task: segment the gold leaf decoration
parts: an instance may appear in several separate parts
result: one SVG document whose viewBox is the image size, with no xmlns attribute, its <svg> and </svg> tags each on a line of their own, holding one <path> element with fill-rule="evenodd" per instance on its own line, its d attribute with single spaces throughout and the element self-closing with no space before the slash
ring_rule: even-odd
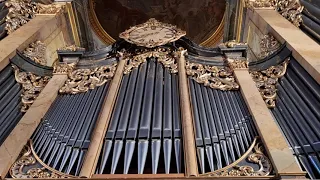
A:
<svg viewBox="0 0 320 180">
<path fill-rule="evenodd" d="M 60 62 L 56 62 L 53 67 L 53 74 L 68 74 L 72 72 L 76 65 L 76 63 L 70 63 Z"/>
<path fill-rule="evenodd" d="M 86 48 L 79 47 L 75 45 L 69 45 L 71 46 L 66 46 L 58 49 L 58 50 L 63 51 L 69 51 L 73 52 L 80 51 L 84 51 L 85 49 Z"/>
<path fill-rule="evenodd" d="M 99 67 L 92 69 L 78 69 L 73 71 L 68 74 L 68 79 L 65 84 L 62 88 L 60 88 L 59 92 L 63 94 L 76 94 L 86 92 L 90 89 L 93 89 L 100 86 L 104 85 L 109 79 L 113 77 L 116 70 L 117 64 L 113 64 L 111 65 L 107 65 Z"/>
<path fill-rule="evenodd" d="M 228 64 L 231 69 L 247 69 L 248 67 L 248 61 L 246 59 L 240 60 L 242 59 L 236 59 L 228 58 Z"/>
<path fill-rule="evenodd" d="M 264 153 L 265 152 L 261 142 L 258 141 L 259 137 L 256 137 L 250 147 L 244 155 L 236 161 L 229 165 L 223 168 L 217 170 L 213 172 L 202 174 L 200 176 L 232 176 L 234 177 L 239 176 L 267 176 L 271 173 L 272 169 L 272 165 L 270 160 L 269 159 Z M 251 163 L 259 165 L 259 167 L 256 171 L 248 162 L 247 164 L 249 165 L 238 165 L 243 161 L 247 161 Z"/>
<path fill-rule="evenodd" d="M 37 76 L 30 72 L 24 72 L 20 71 L 18 67 L 14 65 L 12 65 L 13 68 L 15 72 L 15 77 L 16 81 L 22 85 L 22 105 L 21 112 L 26 112 L 33 103 L 34 101 L 39 95 L 45 86 L 49 81 L 51 77 L 49 76 Z"/>
<path fill-rule="evenodd" d="M 276 86 L 278 82 L 278 79 L 285 75 L 290 58 L 289 58 L 282 63 L 276 66 L 272 66 L 265 70 L 261 71 L 250 71 L 250 73 L 252 77 L 256 84 L 256 85 L 268 108 L 274 108 L 276 104 L 277 91 L 277 87 Z"/>
<path fill-rule="evenodd" d="M 232 69 L 228 67 L 221 67 L 205 65 L 189 62 L 187 60 L 186 65 L 186 71 L 187 75 L 191 76 L 195 81 L 199 83 L 214 89 L 227 90 L 235 90 L 239 89 L 239 85 L 236 82 L 233 73 Z"/>
<path fill-rule="evenodd" d="M 31 43 L 28 48 L 25 49 L 23 53 L 26 57 L 28 57 L 35 62 L 42 65 L 46 66 L 47 62 L 45 56 L 46 46 L 43 42 L 39 41 L 37 41 L 32 43 Z"/>
<path fill-rule="evenodd" d="M 127 56 L 125 59 L 127 60 L 127 64 L 125 66 L 124 70 L 124 74 L 129 74 L 132 70 L 133 69 L 139 67 L 142 63 L 146 62 L 148 58 L 156 58 L 159 63 L 163 64 L 164 67 L 169 69 L 171 73 L 177 73 L 178 71 L 178 66 L 176 61 L 172 53 L 169 49 L 162 48 L 158 48 L 150 51 L 145 51 L 141 52 L 134 56 Z"/>
<path fill-rule="evenodd" d="M 43 163 L 34 151 L 33 148 L 31 140 L 30 139 L 29 145 L 25 145 L 23 150 L 22 151 L 20 156 L 16 162 L 14 162 L 9 171 L 11 177 L 15 179 L 39 178 L 43 179 L 48 178 L 52 179 L 63 178 L 76 178 L 76 176 L 68 175 L 58 171 L 54 169 Z"/>
</svg>

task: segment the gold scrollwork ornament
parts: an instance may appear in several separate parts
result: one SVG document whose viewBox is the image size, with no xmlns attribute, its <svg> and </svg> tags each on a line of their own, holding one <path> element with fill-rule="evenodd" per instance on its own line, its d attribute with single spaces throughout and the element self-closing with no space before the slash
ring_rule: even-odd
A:
<svg viewBox="0 0 320 180">
<path fill-rule="evenodd" d="M 192 77 L 195 81 L 199 83 L 214 89 L 219 89 L 224 91 L 227 90 L 235 90 L 239 89 L 239 85 L 237 84 L 233 75 L 233 72 L 231 68 L 227 67 L 221 67 L 205 65 L 200 64 L 196 63 L 192 63 L 187 61 L 186 64 L 186 71 L 187 75 Z"/>
<path fill-rule="evenodd" d="M 59 92 L 63 94 L 76 94 L 86 92 L 90 89 L 93 89 L 97 87 L 101 86 L 106 83 L 109 79 L 113 77 L 116 70 L 116 68 L 117 64 L 113 64 L 111 65 L 107 65 L 99 67 L 92 69 L 78 69 L 73 71 L 69 73 L 68 78 L 68 79 L 65 84 L 62 88 L 60 88 Z"/>
<path fill-rule="evenodd" d="M 72 72 L 76 65 L 76 63 L 70 63 L 60 62 L 56 62 L 53 67 L 53 74 L 68 74 Z"/>
<path fill-rule="evenodd" d="M 37 41 L 32 43 L 31 43 L 28 48 L 25 49 L 23 53 L 26 57 L 28 57 L 35 62 L 42 65 L 46 66 L 47 62 L 45 56 L 46 46 L 43 42 L 39 41 Z"/>
</svg>

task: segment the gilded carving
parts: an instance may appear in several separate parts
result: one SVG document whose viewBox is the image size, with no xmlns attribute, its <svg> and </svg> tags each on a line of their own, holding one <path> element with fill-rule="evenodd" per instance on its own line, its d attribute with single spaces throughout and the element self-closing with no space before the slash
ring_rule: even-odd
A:
<svg viewBox="0 0 320 180">
<path fill-rule="evenodd" d="M 72 72 L 76 65 L 76 63 L 74 63 L 56 62 L 53 67 L 53 74 L 68 74 Z"/>
<path fill-rule="evenodd" d="M 167 44 L 168 43 L 173 42 L 186 35 L 186 32 L 180 29 L 173 25 L 165 23 L 160 22 L 153 18 L 151 18 L 146 22 L 142 24 L 134 26 L 127 30 L 121 33 L 120 33 L 119 37 L 125 40 L 130 43 L 135 44 L 139 46 L 143 46 L 149 48 L 151 48 Z"/>
<path fill-rule="evenodd" d="M 196 82 L 203 84 L 210 87 L 210 88 L 224 90 L 222 91 L 229 90 L 235 90 L 239 89 L 239 85 L 237 84 L 233 75 L 233 72 L 231 68 L 227 67 L 221 67 L 205 65 L 200 64 L 196 63 L 192 63 L 187 61 L 186 64 L 186 69 L 187 75 L 191 76 Z"/>
<path fill-rule="evenodd" d="M 10 34 L 20 27 L 27 23 L 28 22 L 36 16 L 36 14 L 54 14 L 60 11 L 60 10 L 63 6 L 56 4 L 45 5 L 38 3 L 36 3 L 30 0 L 9 0 L 4 4 L 8 7 L 9 11 L 9 12 L 6 17 L 6 25 L 5 29 L 7 30 L 8 34 Z"/>
<path fill-rule="evenodd" d="M 266 35 L 261 39 L 260 46 L 260 54 L 258 56 L 259 59 L 262 59 L 272 54 L 277 51 L 280 47 L 281 45 L 273 35 L 269 34 L 267 35 Z"/>
<path fill-rule="evenodd" d="M 258 142 L 258 138 L 257 136 L 254 140 L 254 141 L 248 150 L 243 156 L 233 163 L 221 169 L 216 170 L 216 171 L 203 174 L 199 175 L 202 176 L 267 176 L 271 173 L 272 169 L 272 165 L 270 160 L 268 158 L 264 153 L 264 150 L 261 142 Z M 238 164 L 243 161 L 246 161 L 257 165 L 260 167 L 257 169 L 255 169 L 254 166 L 249 166 L 251 165 L 247 163 L 245 163 L 249 165 L 241 165 Z"/>
<path fill-rule="evenodd" d="M 39 41 L 37 41 L 32 43 L 31 43 L 28 48 L 25 49 L 23 53 L 26 57 L 28 57 L 35 62 L 42 65 L 46 66 L 47 62 L 45 56 L 46 46 L 43 42 Z"/>
<path fill-rule="evenodd" d="M 299 0 L 276 0 L 276 10 L 284 17 L 296 26 L 299 27 L 302 22 L 302 17 L 301 13 L 302 13 L 304 7 L 299 3 Z"/>
<path fill-rule="evenodd" d="M 173 55 L 172 55 L 170 50 L 163 48 L 157 48 L 157 49 L 150 51 L 146 51 L 138 54 L 134 56 L 129 56 L 124 59 L 127 59 L 128 60 L 126 65 L 125 66 L 124 70 L 124 74 L 129 74 L 132 70 L 133 69 L 139 67 L 139 65 L 147 61 L 147 59 L 152 57 L 156 58 L 158 62 L 163 64 L 164 67 L 169 69 L 171 73 L 176 73 L 178 72 L 178 68 L 177 63 Z"/>
<path fill-rule="evenodd" d="M 58 50 L 63 51 L 71 51 L 69 52 L 83 51 L 85 50 L 85 48 L 79 47 L 75 45 L 69 45 L 71 46 L 66 46 L 58 49 Z"/>
<path fill-rule="evenodd" d="M 18 159 L 11 167 L 9 172 L 12 178 L 16 179 L 37 178 L 45 179 L 46 178 L 54 179 L 61 178 L 75 178 L 75 176 L 68 175 L 55 170 L 44 164 L 36 154 L 33 149 L 32 142 L 30 141 L 29 145 L 25 145 L 24 149 L 22 150 L 21 155 Z"/>
<path fill-rule="evenodd" d="M 13 67 L 15 71 L 15 77 L 16 81 L 22 85 L 22 105 L 21 111 L 24 112 L 26 112 L 33 103 L 45 86 L 49 81 L 51 77 L 47 76 L 42 77 L 40 76 L 35 75 L 29 72 L 21 72 L 17 66 L 13 65 Z"/>
<path fill-rule="evenodd" d="M 84 92 L 86 92 L 90 89 L 93 89 L 106 83 L 109 79 L 113 77 L 116 70 L 116 68 L 117 64 L 111 64 L 113 65 L 108 65 L 99 67 L 92 69 L 78 69 L 73 71 L 68 74 L 68 79 L 65 84 L 59 91 L 61 93 L 72 94 L 76 94 Z"/>
<path fill-rule="evenodd" d="M 234 48 L 232 47 L 243 45 L 248 45 L 246 43 L 240 42 L 236 42 L 236 40 L 230 40 L 232 41 L 225 42 L 224 45 L 229 48 Z"/>
<path fill-rule="evenodd" d="M 269 7 L 273 8 L 277 11 L 284 17 L 296 26 L 299 27 L 302 21 L 302 17 L 301 14 L 303 10 L 304 7 L 300 4 L 299 0 L 246 0 L 246 3 L 247 7 L 252 8 L 264 8 Z"/>
<path fill-rule="evenodd" d="M 248 61 L 246 60 L 234 59 L 228 58 L 228 64 L 231 69 L 247 69 L 248 67 Z"/>
<path fill-rule="evenodd" d="M 274 108 L 276 103 L 277 90 L 276 86 L 278 82 L 278 79 L 285 75 L 289 61 L 289 57 L 287 60 L 280 64 L 276 66 L 272 66 L 265 70 L 261 71 L 251 71 L 250 73 L 252 77 L 255 82 L 258 89 L 266 104 L 268 108 Z"/>
</svg>

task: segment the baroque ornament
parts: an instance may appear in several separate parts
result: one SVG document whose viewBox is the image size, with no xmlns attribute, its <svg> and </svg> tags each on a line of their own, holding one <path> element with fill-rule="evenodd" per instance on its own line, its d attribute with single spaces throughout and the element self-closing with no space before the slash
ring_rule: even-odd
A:
<svg viewBox="0 0 320 180">
<path fill-rule="evenodd" d="M 69 77 L 65 84 L 62 88 L 60 88 L 59 92 L 63 94 L 76 94 L 84 92 L 86 92 L 90 89 L 93 89 L 97 87 L 101 86 L 106 83 L 109 79 L 113 77 L 116 70 L 116 68 L 117 64 L 111 64 L 113 65 L 108 65 L 99 67 L 92 69 L 78 69 L 69 73 L 68 76 Z"/>
<path fill-rule="evenodd" d="M 288 63 L 290 58 L 289 58 L 282 63 L 276 66 L 272 66 L 265 70 L 261 71 L 251 71 L 250 73 L 252 77 L 255 82 L 258 89 L 266 104 L 268 108 L 274 108 L 277 94 L 277 90 L 276 86 L 278 82 L 278 79 L 284 76 L 286 72 Z"/>
<path fill-rule="evenodd" d="M 164 48 L 157 48 L 157 49 L 150 51 L 143 52 L 132 57 L 129 56 L 125 58 L 127 60 L 127 64 L 125 66 L 124 70 L 124 74 L 128 74 L 133 70 L 131 69 L 139 67 L 139 65 L 147 61 L 147 59 L 152 57 L 156 58 L 159 63 L 162 63 L 165 68 L 169 68 L 170 72 L 173 73 L 177 73 L 178 71 L 178 66 L 176 61 L 173 55 L 171 55 L 171 51 Z"/>
<path fill-rule="evenodd" d="M 236 42 L 236 40 L 233 40 L 223 43 L 226 47 L 231 48 L 238 46 L 247 45 L 247 43 L 240 42 Z"/>
<path fill-rule="evenodd" d="M 186 35 L 186 32 L 179 29 L 177 27 L 170 24 L 160 22 L 153 18 L 151 18 L 146 22 L 142 24 L 134 26 L 120 34 L 119 37 L 125 40 L 130 43 L 135 44 L 139 46 L 143 46 L 149 48 L 153 48 L 159 46 L 164 45 L 168 43 L 173 42 Z"/>
<path fill-rule="evenodd" d="M 30 140 L 29 145 L 25 145 L 24 149 L 22 150 L 21 155 L 18 159 L 11 167 L 9 172 L 12 178 L 26 179 L 27 178 L 42 178 L 40 179 L 50 178 L 54 179 L 61 178 L 77 178 L 74 176 L 68 175 L 55 170 L 44 163 L 43 163 L 33 150 L 32 142 Z"/>
<path fill-rule="evenodd" d="M 10 34 L 28 22 L 36 16 L 36 14 L 54 14 L 60 11 L 63 6 L 58 4 L 54 4 L 46 5 L 38 3 L 36 3 L 31 0 L 7 0 L 5 3 L 9 10 L 9 12 L 6 17 L 6 25 L 5 29 L 6 29 L 8 34 Z M 5 0 L 0 0 L 0 2 L 4 1 Z"/>
<path fill-rule="evenodd" d="M 58 50 L 63 51 L 75 52 L 78 51 L 84 51 L 85 49 L 86 48 L 79 47 L 75 45 L 69 45 L 71 46 L 66 46 L 58 49 Z"/>
<path fill-rule="evenodd" d="M 22 85 L 22 90 L 23 88 L 22 95 L 22 106 L 21 110 L 22 112 L 26 112 L 33 103 L 45 86 L 49 81 L 51 77 L 49 76 L 45 76 L 43 77 L 35 75 L 30 72 L 21 72 L 17 66 L 13 65 L 12 66 L 15 72 L 15 77 L 16 81 Z"/>
<path fill-rule="evenodd" d="M 222 91 L 229 90 L 235 90 L 239 89 L 239 85 L 237 84 L 233 75 L 233 72 L 231 68 L 227 67 L 221 67 L 205 65 L 200 64 L 196 63 L 192 63 L 187 61 L 186 64 L 186 71 L 187 75 L 191 76 L 196 82 L 203 84 L 210 87 L 210 88 L 224 90 Z"/>
<path fill-rule="evenodd" d="M 40 41 L 36 41 L 36 42 L 30 44 L 29 47 L 24 50 L 23 55 L 30 58 L 30 59 L 39 64 L 46 66 L 47 62 L 45 58 L 46 45 Z"/>
<path fill-rule="evenodd" d="M 273 35 L 269 34 L 265 35 L 264 36 L 261 40 L 260 45 L 260 54 L 258 56 L 259 59 L 262 59 L 272 54 L 277 51 L 280 47 L 281 45 L 278 41 Z"/>
<path fill-rule="evenodd" d="M 272 165 L 270 160 L 268 158 L 264 153 L 264 150 L 261 142 L 258 142 L 258 138 L 257 136 L 254 140 L 254 141 L 248 150 L 243 156 L 233 163 L 221 169 L 217 170 L 213 172 L 202 174 L 199 176 L 267 176 L 271 173 L 272 169 Z M 255 170 L 249 163 L 256 164 L 260 167 L 259 168 Z M 249 162 L 248 165 L 239 165 L 239 163 L 246 160 Z"/>
<path fill-rule="evenodd" d="M 302 22 L 302 17 L 301 13 L 302 13 L 304 7 L 300 4 L 299 0 L 246 0 L 246 3 L 247 7 L 252 8 L 264 8 L 269 7 L 273 8 L 277 11 L 284 17 L 296 26 L 299 27 Z"/>
<path fill-rule="evenodd" d="M 230 68 L 235 69 L 247 69 L 248 67 L 248 61 L 246 60 L 234 59 L 228 58 L 228 64 Z"/>
<path fill-rule="evenodd" d="M 53 74 L 68 74 L 72 72 L 76 65 L 76 63 L 74 63 L 56 62 L 53 67 Z"/>
</svg>

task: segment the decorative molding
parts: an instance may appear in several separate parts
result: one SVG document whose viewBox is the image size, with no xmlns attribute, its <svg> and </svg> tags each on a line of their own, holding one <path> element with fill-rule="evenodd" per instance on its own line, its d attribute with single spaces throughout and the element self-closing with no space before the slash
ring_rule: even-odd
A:
<svg viewBox="0 0 320 180">
<path fill-rule="evenodd" d="M 75 51 L 85 51 L 85 48 L 79 47 L 75 45 L 69 45 L 71 46 L 67 46 L 57 49 L 60 51 L 77 52 Z"/>
<path fill-rule="evenodd" d="M 68 74 L 72 72 L 76 65 L 76 63 L 73 63 L 59 62 L 57 60 L 53 67 L 53 72 L 54 76 L 56 73 L 57 75 L 60 74 Z"/>
<path fill-rule="evenodd" d="M 130 55 L 125 58 L 128 62 L 127 63 L 125 66 L 124 70 L 124 74 L 129 74 L 132 70 L 133 69 L 138 67 L 143 63 L 147 61 L 147 59 L 152 57 L 156 58 L 159 63 L 163 64 L 164 67 L 169 69 L 171 73 L 177 73 L 178 71 L 178 66 L 176 61 L 170 50 L 165 48 L 158 48 L 151 51 L 144 51 L 134 56 L 130 56 Z"/>
<path fill-rule="evenodd" d="M 284 17 L 296 26 L 299 27 L 302 22 L 302 18 L 301 14 L 303 10 L 304 7 L 300 4 L 299 0 L 246 0 L 246 6 L 252 9 L 255 8 L 273 8 L 277 11 Z"/>
<path fill-rule="evenodd" d="M 6 25 L 5 29 L 6 29 L 8 34 L 10 34 L 28 22 L 36 16 L 36 14 L 54 14 L 58 13 L 62 9 L 63 9 L 64 5 L 58 4 L 54 4 L 46 5 L 38 3 L 36 3 L 30 0 L 9 0 L 4 3 L 9 8 L 9 12 L 6 17 Z"/>
<path fill-rule="evenodd" d="M 15 72 L 15 77 L 16 81 L 22 85 L 23 92 L 22 93 L 22 105 L 21 110 L 22 112 L 26 112 L 33 103 L 34 101 L 39 95 L 45 86 L 49 81 L 51 77 L 49 76 L 39 76 L 32 74 L 34 73 L 26 72 L 21 72 L 17 66 L 13 65 L 12 66 Z"/>
<path fill-rule="evenodd" d="M 86 92 L 90 89 L 93 89 L 100 86 L 104 85 L 108 80 L 114 76 L 116 70 L 117 64 L 111 64 L 113 65 L 108 65 L 99 67 L 92 69 L 78 69 L 69 73 L 68 75 L 69 79 L 66 81 L 65 85 L 61 88 L 60 88 L 59 92 L 63 94 L 76 94 Z"/>
<path fill-rule="evenodd" d="M 242 60 L 238 59 L 227 58 L 228 64 L 231 69 L 247 69 L 248 67 L 248 61 L 245 59 Z"/>
<path fill-rule="evenodd" d="M 46 66 L 47 65 L 47 61 L 45 57 L 46 47 L 46 46 L 43 42 L 39 41 L 37 41 L 32 43 L 24 50 L 23 55 L 29 58 L 35 62 L 42 65 Z"/>
<path fill-rule="evenodd" d="M 280 42 L 278 42 L 278 41 L 273 35 L 269 34 L 268 35 L 264 35 L 260 42 L 260 54 L 258 54 L 258 58 L 261 59 L 262 59 L 272 54 L 278 50 L 281 46 Z"/>
<path fill-rule="evenodd" d="M 265 70 L 259 71 L 250 71 L 250 73 L 256 85 L 268 108 L 274 108 L 276 103 L 277 89 L 276 84 L 277 86 L 278 80 L 278 79 L 284 76 L 285 75 L 290 58 L 289 58 L 282 63 L 276 66 L 272 66 Z"/>
<path fill-rule="evenodd" d="M 186 74 L 190 76 L 197 82 L 214 89 L 219 89 L 224 91 L 229 90 L 238 90 L 239 86 L 236 82 L 233 73 L 232 69 L 228 67 L 221 67 L 205 65 L 200 64 L 196 63 L 192 63 L 187 61 L 186 64 Z"/>
<path fill-rule="evenodd" d="M 173 42 L 186 35 L 186 32 L 180 29 L 173 25 L 165 23 L 160 22 L 153 18 L 152 18 L 145 22 L 145 23 L 134 26 L 127 30 L 119 34 L 119 37 L 125 40 L 130 43 L 149 48 L 153 48 L 159 46 L 164 45 L 168 43 Z"/>
<path fill-rule="evenodd" d="M 261 142 L 258 141 L 259 137 L 255 137 L 255 138 L 252 144 L 248 150 L 243 156 L 233 163 L 221 169 L 216 170 L 216 171 L 203 174 L 199 175 L 203 177 L 214 176 L 267 176 L 271 173 L 272 169 L 272 165 L 271 162 L 265 153 L 264 149 Z M 258 165 L 259 169 L 254 167 Z M 245 162 L 246 163 L 241 163 L 241 162 Z"/>
<path fill-rule="evenodd" d="M 50 167 L 43 162 L 41 160 L 37 155 L 34 150 L 33 147 L 31 140 L 30 140 L 28 144 L 30 145 L 25 145 L 24 149 L 22 150 L 21 155 L 18 159 L 11 167 L 9 172 L 12 178 L 16 179 L 37 178 L 45 179 L 46 178 L 54 179 L 63 178 L 76 178 L 78 177 L 66 174 L 65 174 L 54 169 Z"/>
</svg>

